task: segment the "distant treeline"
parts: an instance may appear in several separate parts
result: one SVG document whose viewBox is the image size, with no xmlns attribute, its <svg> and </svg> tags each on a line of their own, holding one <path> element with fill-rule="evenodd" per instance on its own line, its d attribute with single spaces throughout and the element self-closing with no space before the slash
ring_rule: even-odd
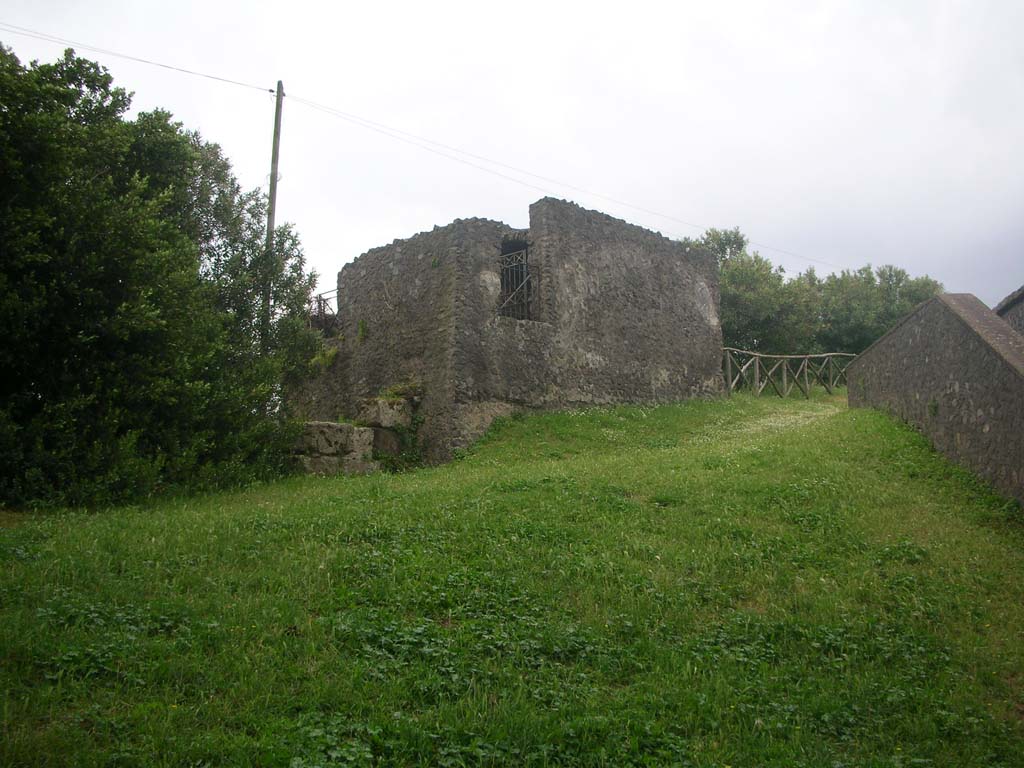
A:
<svg viewBox="0 0 1024 768">
<path fill-rule="evenodd" d="M 819 278 L 812 267 L 788 280 L 784 271 L 756 252 L 748 252 L 748 240 L 737 228 L 729 230 L 710 229 L 697 241 L 717 255 L 720 267 L 720 312 L 725 346 L 777 354 L 797 354 L 817 352 L 860 352 L 891 328 L 921 302 L 943 291 L 943 285 L 927 276 L 911 278 L 905 270 L 889 265 L 873 268 L 868 266 Z"/>
<path fill-rule="evenodd" d="M 0 348 L 0 503 L 94 504 L 118 501 L 175 488 L 212 487 L 274 476 L 286 469 L 292 433 L 282 406 L 282 388 L 316 352 L 318 340 L 307 328 L 304 311 L 315 279 L 305 271 L 299 239 L 288 226 L 278 227 L 273 257 L 265 249 L 266 198 L 259 190 L 242 191 L 222 151 L 159 111 L 125 119 L 130 97 L 101 66 L 67 52 L 57 63 L 22 65 L 9 49 L 0 46 Z"/>
</svg>

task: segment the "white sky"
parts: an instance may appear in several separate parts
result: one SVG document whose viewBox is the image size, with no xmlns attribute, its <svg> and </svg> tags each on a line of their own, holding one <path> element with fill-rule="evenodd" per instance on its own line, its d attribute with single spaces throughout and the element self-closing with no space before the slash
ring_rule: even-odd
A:
<svg viewBox="0 0 1024 768">
<path fill-rule="evenodd" d="M 4 0 L 0 21 L 123 53 L 270 87 L 280 78 L 289 93 L 704 227 L 739 227 L 775 262 L 796 274 L 811 263 L 768 246 L 848 268 L 889 263 L 940 279 L 950 291 L 974 293 L 991 305 L 1024 282 L 1024 2 L 749 2 L 604 3 L 516 2 L 193 2 Z M 395 140 L 285 99 L 277 220 L 294 222 L 324 289 L 332 288 L 340 266 L 370 248 L 459 218 L 479 216 L 527 227 L 529 203 L 545 194 Z M 102 62 L 134 97 L 136 111 L 161 107 L 224 148 L 245 188 L 268 183 L 273 96 L 79 49 L 80 54 Z M 497 167 L 551 193 L 674 236 L 697 235 L 702 230 Z M 24 61 L 55 59 L 64 46 L 0 31 L 0 39 Z M 815 263 L 820 275 L 834 268 Z"/>
</svg>

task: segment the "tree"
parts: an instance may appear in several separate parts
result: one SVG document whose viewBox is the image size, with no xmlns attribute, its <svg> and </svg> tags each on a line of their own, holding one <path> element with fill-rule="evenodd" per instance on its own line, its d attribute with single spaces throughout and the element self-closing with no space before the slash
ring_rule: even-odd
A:
<svg viewBox="0 0 1024 768">
<path fill-rule="evenodd" d="M 217 305 L 231 318 L 232 347 L 254 353 L 260 340 L 257 328 L 265 292 L 270 294 L 272 322 L 269 341 L 260 351 L 262 357 L 276 358 L 280 374 L 286 377 L 301 370 L 316 349 L 317 337 L 308 330 L 307 307 L 317 276 L 306 272 L 304 256 L 298 236 L 289 225 L 276 226 L 273 258 L 267 258 L 265 243 L 267 200 L 260 190 L 242 191 L 220 146 L 204 141 L 199 132 L 187 131 L 165 111 L 141 114 L 132 125 L 135 136 L 131 151 L 135 167 L 146 177 L 150 187 L 162 191 L 167 202 L 163 211 L 197 246 L 202 277 L 216 287 Z"/>
<path fill-rule="evenodd" d="M 784 298 L 784 274 L 766 259 L 757 254 L 741 253 L 726 260 L 721 267 L 720 280 L 721 314 L 724 343 L 728 346 L 755 351 L 766 351 L 778 349 L 785 330 L 779 324 Z"/>
<path fill-rule="evenodd" d="M 287 457 L 288 428 L 279 402 L 283 377 L 315 342 L 296 319 L 311 287 L 297 239 L 287 227 L 280 229 L 282 259 L 271 265 L 255 255 L 263 241 L 261 195 L 242 195 L 220 150 L 185 132 L 160 111 L 125 122 L 129 98 L 100 66 L 67 53 L 56 64 L 23 66 L 8 49 L 0 49 L 0 275 L 0 361 L 6 372 L 0 384 L 0 498 L 15 503 L 33 500 L 74 503 L 116 500 L 170 486 L 232 481 L 279 472 Z M 275 346 L 264 354 L 251 341 L 248 294 L 270 285 L 275 299 Z M 255 261 L 265 265 L 255 276 L 245 270 Z"/>
<path fill-rule="evenodd" d="M 10 51 L 0 52 L 0 75 L 6 108 L 0 114 L 0 239 L 4 256 L 0 286 L 0 331 L 5 339 L 0 361 L 5 370 L 0 425 L 0 446 L 5 467 L 2 492 L 6 498 L 59 497 L 87 497 L 104 487 L 114 496 L 132 486 L 150 486 L 187 439 L 181 425 L 160 420 L 160 411 L 187 412 L 195 363 L 204 356 L 207 333 L 218 324 L 206 307 L 196 273 L 196 254 L 188 239 L 160 218 L 160 202 L 124 161 L 130 137 L 121 118 L 129 98 L 99 66 L 67 54 L 55 64 L 23 68 Z"/>
<path fill-rule="evenodd" d="M 293 372 L 304 366 L 316 344 L 316 336 L 308 331 L 307 308 L 316 277 L 305 270 L 305 259 L 298 236 L 288 224 L 275 227 L 273 258 L 267 258 L 265 245 L 267 200 L 260 190 L 243 192 L 219 146 L 205 141 L 198 132 L 187 131 L 164 111 L 141 114 L 134 124 L 138 133 L 137 156 L 147 159 L 139 165 L 152 186 L 168 190 L 174 203 L 164 211 L 198 247 L 201 274 L 216 288 L 217 305 L 231 316 L 233 346 L 253 351 L 261 340 L 257 328 L 265 292 L 270 294 L 271 318 L 270 339 L 262 350 L 263 356 L 282 356 L 281 371 Z M 163 148 L 175 142 L 188 151 L 152 152 L 154 145 Z M 175 161 L 166 163 L 168 155 Z"/>
<path fill-rule="evenodd" d="M 838 274 L 829 275 L 824 281 L 822 306 L 823 326 L 821 337 L 822 344 L 831 351 L 860 352 L 885 332 L 886 328 L 882 318 L 882 297 L 874 272 L 869 265 L 854 271 L 844 270 Z"/>
<path fill-rule="evenodd" d="M 699 243 L 717 256 L 720 267 L 720 313 L 725 346 L 754 351 L 785 353 L 803 351 L 811 345 L 817 328 L 812 319 L 816 318 L 817 283 L 812 271 L 808 278 L 786 282 L 784 271 L 756 252 L 747 253 L 747 239 L 737 227 L 731 230 L 709 229 Z"/>
<path fill-rule="evenodd" d="M 783 309 L 781 313 L 786 331 L 784 338 L 779 340 L 780 354 L 805 354 L 824 351 L 820 339 L 823 328 L 821 311 L 823 284 L 812 266 L 785 283 L 783 290 Z"/>
<path fill-rule="evenodd" d="M 881 300 L 880 316 L 881 322 L 887 329 L 893 327 L 897 322 L 908 314 L 920 303 L 942 292 L 942 285 L 928 277 L 911 278 L 905 270 L 891 265 L 885 265 L 876 269 L 876 277 Z"/>
<path fill-rule="evenodd" d="M 699 241 L 701 245 L 717 256 L 720 266 L 733 257 L 747 254 L 748 239 L 737 226 L 732 229 L 726 230 L 711 228 L 706 231 Z"/>
<path fill-rule="evenodd" d="M 698 242 L 717 256 L 720 268 L 720 313 L 725 346 L 778 354 L 802 354 L 826 351 L 860 352 L 897 323 L 923 301 L 941 292 L 943 285 L 928 277 L 910 278 L 905 270 L 889 265 L 873 270 L 869 265 L 854 271 L 847 270 L 819 279 L 812 267 L 787 281 L 784 271 L 756 252 L 747 252 L 748 240 L 737 227 L 729 230 L 709 229 Z"/>
</svg>

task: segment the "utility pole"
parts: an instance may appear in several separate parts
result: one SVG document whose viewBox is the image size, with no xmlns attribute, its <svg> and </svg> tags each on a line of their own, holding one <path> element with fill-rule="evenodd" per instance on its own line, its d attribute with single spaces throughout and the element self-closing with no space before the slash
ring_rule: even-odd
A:
<svg viewBox="0 0 1024 768">
<path fill-rule="evenodd" d="M 263 287 L 263 301 L 261 323 L 261 340 L 265 350 L 269 344 L 270 322 L 270 301 L 271 285 L 270 276 L 273 270 L 275 256 L 274 251 L 274 236 L 280 141 L 283 98 L 284 94 L 282 81 L 277 81 L 271 170 L 269 188 L 269 197 L 266 248 L 266 268 L 265 283 Z"/>
</svg>

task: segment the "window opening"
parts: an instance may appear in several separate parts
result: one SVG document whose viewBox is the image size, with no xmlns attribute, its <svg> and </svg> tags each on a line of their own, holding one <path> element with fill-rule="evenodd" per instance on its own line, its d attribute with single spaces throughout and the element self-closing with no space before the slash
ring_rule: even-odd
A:
<svg viewBox="0 0 1024 768">
<path fill-rule="evenodd" d="M 501 291 L 498 310 L 499 315 L 521 320 L 531 319 L 531 302 L 533 293 L 528 260 L 528 246 L 526 240 L 504 240 L 502 244 L 500 280 Z"/>
</svg>

